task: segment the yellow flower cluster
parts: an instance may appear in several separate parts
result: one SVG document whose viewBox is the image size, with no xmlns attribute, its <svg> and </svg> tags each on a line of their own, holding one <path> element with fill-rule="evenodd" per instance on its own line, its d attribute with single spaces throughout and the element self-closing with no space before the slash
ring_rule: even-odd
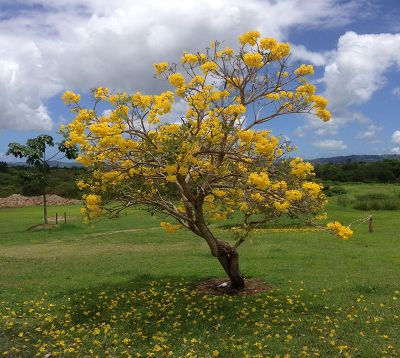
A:
<svg viewBox="0 0 400 358">
<path fill-rule="evenodd" d="M 68 105 L 79 102 L 81 98 L 81 96 L 80 95 L 75 93 L 71 91 L 65 91 L 62 97 L 64 104 Z"/>
<path fill-rule="evenodd" d="M 295 74 L 299 76 L 304 76 L 308 74 L 313 75 L 314 73 L 314 69 L 312 65 L 308 65 L 302 64 L 294 71 Z"/>
<path fill-rule="evenodd" d="M 263 56 L 259 53 L 246 53 L 245 55 L 244 53 L 243 59 L 248 68 L 261 68 L 264 64 L 263 60 Z"/>
<path fill-rule="evenodd" d="M 288 201 L 298 201 L 302 199 L 303 195 L 300 191 L 296 190 L 289 190 L 285 192 L 285 196 Z"/>
<path fill-rule="evenodd" d="M 274 202 L 274 208 L 280 212 L 285 213 L 289 212 L 290 204 L 288 201 L 283 201 L 285 202 Z"/>
<path fill-rule="evenodd" d="M 328 121 L 331 117 L 331 116 L 330 112 L 326 109 L 327 103 L 328 105 L 328 100 L 322 96 L 318 95 L 314 95 L 313 97 L 312 95 L 312 100 L 315 104 L 316 111 L 316 115 L 324 121 Z"/>
<path fill-rule="evenodd" d="M 290 52 L 290 48 L 289 44 L 285 43 L 280 43 L 271 49 L 270 53 L 269 60 L 276 61 L 278 61 L 284 58 L 285 57 L 289 56 Z"/>
<path fill-rule="evenodd" d="M 302 158 L 296 157 L 290 163 L 291 170 L 291 174 L 295 175 L 300 178 L 304 179 L 310 176 L 314 176 L 313 169 L 314 169 L 311 163 L 307 162 L 304 162 Z"/>
<path fill-rule="evenodd" d="M 232 48 L 228 47 L 227 47 L 222 50 L 217 52 L 216 55 L 219 58 L 226 56 L 226 57 L 231 58 L 234 54 L 234 50 Z"/>
<path fill-rule="evenodd" d="M 179 225 L 174 225 L 167 222 L 160 222 L 160 227 L 167 232 L 171 233 L 175 232 L 180 228 L 183 226 Z"/>
<path fill-rule="evenodd" d="M 304 182 L 302 185 L 302 187 L 308 194 L 309 195 L 313 197 L 317 197 L 320 193 L 322 189 L 322 187 L 320 184 L 312 182 Z"/>
<path fill-rule="evenodd" d="M 104 87 L 99 87 L 95 89 L 94 96 L 97 99 L 105 100 L 107 97 L 109 90 L 108 88 Z"/>
<path fill-rule="evenodd" d="M 327 224 L 327 228 L 330 230 L 337 236 L 341 239 L 343 240 L 347 240 L 353 235 L 353 231 L 350 228 L 343 225 L 339 222 L 338 221 L 334 221 Z"/>
<path fill-rule="evenodd" d="M 152 101 L 152 96 L 148 95 L 142 95 L 141 92 L 136 92 L 136 93 L 132 95 L 132 102 L 133 106 L 139 107 L 143 110 L 149 107 Z"/>
<path fill-rule="evenodd" d="M 245 45 L 248 44 L 252 46 L 253 46 L 257 43 L 257 39 L 261 36 L 259 32 L 257 31 L 251 31 L 244 33 L 239 37 L 239 41 L 241 45 Z"/>
<path fill-rule="evenodd" d="M 316 216 L 315 217 L 316 220 L 324 220 L 328 218 L 328 216 L 326 212 L 321 214 L 320 214 Z"/>
<path fill-rule="evenodd" d="M 102 210 L 100 206 L 101 204 L 101 197 L 98 195 L 93 194 L 89 194 L 85 196 L 84 197 L 86 209 L 83 209 L 82 212 L 85 215 L 90 218 L 95 218 L 101 216 L 103 211 Z"/>
<path fill-rule="evenodd" d="M 237 135 L 240 140 L 241 141 L 245 143 L 251 142 L 253 139 L 255 134 L 254 131 L 250 130 L 239 130 Z"/>
<path fill-rule="evenodd" d="M 277 45 L 278 44 L 276 40 L 273 38 L 262 38 L 260 41 L 260 48 L 266 50 L 270 50 L 274 49 Z"/>
<path fill-rule="evenodd" d="M 311 96 L 315 93 L 316 89 L 317 88 L 313 85 L 309 83 L 304 83 L 296 88 L 296 93 L 303 95 L 306 95 Z M 310 97 L 310 101 L 313 100 L 313 97 Z"/>
<path fill-rule="evenodd" d="M 280 93 L 279 93 L 273 92 L 275 93 L 268 93 L 265 97 L 271 100 L 276 100 L 274 101 L 280 100 L 281 96 Z"/>
<path fill-rule="evenodd" d="M 255 153 L 261 154 L 262 155 L 268 159 L 272 160 L 279 142 L 278 138 L 268 134 L 270 134 L 270 132 L 266 131 L 262 131 L 258 133 L 257 133 L 255 137 L 255 147 L 254 149 Z"/>
<path fill-rule="evenodd" d="M 263 172 L 258 173 L 256 172 L 252 173 L 250 173 L 248 177 L 248 184 L 255 186 L 257 189 L 261 189 L 262 190 L 267 188 L 270 184 L 271 183 L 267 173 Z"/>
<path fill-rule="evenodd" d="M 83 190 L 87 187 L 89 187 L 87 186 L 89 185 L 82 180 L 78 180 L 80 181 L 76 181 L 78 182 L 76 183 L 79 190 Z"/>
<path fill-rule="evenodd" d="M 184 77 L 181 73 L 174 73 L 168 77 L 168 79 L 171 85 L 178 88 L 184 86 L 185 82 L 185 78 Z"/>
<path fill-rule="evenodd" d="M 200 66 L 204 74 L 207 74 L 209 72 L 216 72 L 218 69 L 218 65 L 214 62 L 212 61 L 208 61 L 206 62 Z"/>
<path fill-rule="evenodd" d="M 168 69 L 169 65 L 169 63 L 167 62 L 161 62 L 157 64 L 155 64 L 153 65 L 155 70 L 157 74 L 157 75 L 161 75 L 163 73 Z"/>
<path fill-rule="evenodd" d="M 287 185 L 286 181 L 282 180 L 281 181 L 275 182 L 271 185 L 271 189 L 276 191 L 279 190 L 287 190 Z"/>
<path fill-rule="evenodd" d="M 181 58 L 181 63 L 184 64 L 186 63 L 193 64 L 199 61 L 199 56 L 195 54 L 189 53 L 184 53 L 182 57 Z"/>
</svg>

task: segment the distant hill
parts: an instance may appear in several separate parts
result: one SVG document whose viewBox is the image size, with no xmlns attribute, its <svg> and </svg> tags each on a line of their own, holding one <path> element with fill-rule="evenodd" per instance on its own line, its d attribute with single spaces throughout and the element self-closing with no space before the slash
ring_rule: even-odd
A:
<svg viewBox="0 0 400 358">
<path fill-rule="evenodd" d="M 319 158 L 308 160 L 309 162 L 317 164 L 332 163 L 345 163 L 368 162 L 375 162 L 389 159 L 394 160 L 400 160 L 400 155 L 392 154 L 388 154 L 386 155 L 356 155 L 340 156 L 325 158 Z"/>
<path fill-rule="evenodd" d="M 74 161 L 67 162 L 59 161 L 51 161 L 48 163 L 50 167 L 55 168 L 83 168 L 83 165 Z M 24 162 L 7 162 L 7 165 L 10 167 L 21 167 L 26 166 L 28 165 Z"/>
<path fill-rule="evenodd" d="M 384 160 L 388 159 L 395 160 L 400 160 L 400 155 L 392 154 L 387 154 L 383 155 L 357 155 L 339 156 L 323 158 L 308 159 L 309 162 L 316 164 L 334 163 L 337 164 L 344 163 L 371 162 L 375 162 Z M 60 161 L 50 161 L 49 163 L 50 167 L 57 168 L 83 168 L 83 165 L 77 162 L 73 161 L 66 162 Z M 26 162 L 7 162 L 7 165 L 11 167 L 20 166 L 26 166 Z"/>
</svg>

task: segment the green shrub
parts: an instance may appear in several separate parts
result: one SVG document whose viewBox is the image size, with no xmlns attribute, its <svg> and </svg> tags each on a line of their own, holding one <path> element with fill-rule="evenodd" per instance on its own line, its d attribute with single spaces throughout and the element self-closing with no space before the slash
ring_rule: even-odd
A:
<svg viewBox="0 0 400 358">
<path fill-rule="evenodd" d="M 347 194 L 347 192 L 345 188 L 339 186 L 331 187 L 328 185 L 327 184 L 324 188 L 324 194 L 329 197 L 331 197 L 335 195 L 340 195 Z"/>
<path fill-rule="evenodd" d="M 332 193 L 340 195 L 347 194 L 347 192 L 345 188 L 338 186 L 331 188 Z"/>
<path fill-rule="evenodd" d="M 346 207 L 351 203 L 351 199 L 346 195 L 339 195 L 337 198 L 337 204 L 340 206 Z"/>
<path fill-rule="evenodd" d="M 375 210 L 400 210 L 400 198 L 386 194 L 382 193 L 374 192 L 376 193 L 367 193 L 355 196 L 356 198 L 353 204 L 353 208 L 360 210 L 366 211 Z"/>
<path fill-rule="evenodd" d="M 387 200 L 392 198 L 392 196 L 388 194 L 376 192 L 371 192 L 367 193 L 355 195 L 356 200 L 362 200 L 360 201 L 367 200 Z"/>
</svg>

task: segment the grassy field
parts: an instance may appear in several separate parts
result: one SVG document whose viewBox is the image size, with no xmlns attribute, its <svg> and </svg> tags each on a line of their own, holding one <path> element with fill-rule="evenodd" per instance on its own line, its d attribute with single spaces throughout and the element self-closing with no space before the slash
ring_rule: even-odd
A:
<svg viewBox="0 0 400 358">
<path fill-rule="evenodd" d="M 271 285 L 272 291 L 250 297 L 200 296 L 192 290 L 203 279 L 223 276 L 222 270 L 201 239 L 183 231 L 168 235 L 160 229 L 158 219 L 140 211 L 130 211 L 115 221 L 102 220 L 89 227 L 81 223 L 78 206 L 50 207 L 50 216 L 67 211 L 68 222 L 50 230 L 27 230 L 41 221 L 41 208 L 0 209 L 0 355 L 7 357 L 43 357 L 47 354 L 69 357 L 290 357 L 395 357 L 400 355 L 400 211 L 373 211 L 375 233 L 368 233 L 368 223 L 354 226 L 355 236 L 346 243 L 323 233 L 297 229 L 286 219 L 256 234 L 240 248 L 241 270 L 245 277 L 261 278 Z M 328 206 L 329 217 L 348 223 L 370 214 L 336 205 L 336 198 L 332 197 Z M 366 192 L 398 193 L 400 188 L 393 185 L 344 185 L 349 197 Z M 213 228 L 222 237 L 228 237 L 222 226 Z"/>
</svg>

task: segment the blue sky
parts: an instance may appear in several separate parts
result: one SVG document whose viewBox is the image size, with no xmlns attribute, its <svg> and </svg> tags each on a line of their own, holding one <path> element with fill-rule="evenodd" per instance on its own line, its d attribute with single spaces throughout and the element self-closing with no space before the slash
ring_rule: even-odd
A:
<svg viewBox="0 0 400 358">
<path fill-rule="evenodd" d="M 14 160 L 4 156 L 9 142 L 24 142 L 29 138 L 47 132 L 55 137 L 60 124 L 67 122 L 73 117 L 59 99 L 64 90 L 70 89 L 85 94 L 95 86 L 106 86 L 116 90 L 156 93 L 164 89 L 164 83 L 153 79 L 152 64 L 164 60 L 177 62 L 183 50 L 197 50 L 206 47 L 212 39 L 224 40 L 230 46 L 237 46 L 237 38 L 244 31 L 258 29 L 263 35 L 291 43 L 293 61 L 300 63 L 312 63 L 316 70 L 314 80 L 323 94 L 328 97 L 333 118 L 329 125 L 309 117 L 282 118 L 268 124 L 274 133 L 286 136 L 299 148 L 299 155 L 309 158 L 354 154 L 377 154 L 400 153 L 400 1 L 396 0 L 279 0 L 192 0 L 155 0 L 150 2 L 143 0 L 57 0 L 0 0 L 0 108 L 0 160 Z M 176 102 L 171 119 L 184 111 L 184 103 Z"/>
</svg>

